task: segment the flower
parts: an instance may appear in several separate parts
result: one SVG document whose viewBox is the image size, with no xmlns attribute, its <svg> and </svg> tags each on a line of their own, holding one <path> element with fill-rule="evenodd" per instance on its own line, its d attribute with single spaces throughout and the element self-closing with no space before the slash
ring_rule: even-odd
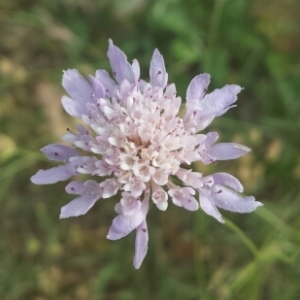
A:
<svg viewBox="0 0 300 300">
<path fill-rule="evenodd" d="M 133 263 L 135 268 L 139 268 L 147 252 L 148 242 L 148 232 L 146 218 L 151 202 L 160 210 L 165 211 L 171 201 L 176 205 L 195 212 L 200 206 L 207 214 L 224 223 L 218 208 L 241 213 L 253 212 L 261 204 L 251 196 L 245 197 L 239 194 L 244 190 L 239 180 L 227 173 L 217 173 L 204 177 L 188 168 L 192 162 L 199 161 L 206 165 L 221 160 L 235 159 L 249 152 L 250 148 L 234 143 L 216 143 L 219 136 L 216 132 L 200 134 L 216 117 L 220 116 L 233 106 L 241 89 L 238 85 L 227 85 L 206 95 L 210 79 L 209 74 L 202 74 L 195 77 L 188 86 L 186 96 L 186 111 L 182 118 L 178 115 L 181 104 L 181 98 L 176 96 L 176 88 L 174 84 L 167 85 L 168 79 L 163 57 L 158 50 L 154 51 L 150 65 L 150 83 L 140 79 L 140 66 L 136 59 L 131 65 L 127 60 L 126 55 L 109 40 L 108 55 L 115 80 L 104 70 L 97 70 L 95 77 L 90 75 L 87 82 L 76 69 L 64 71 L 62 84 L 70 97 L 63 96 L 61 101 L 64 108 L 71 116 L 82 119 L 86 126 L 77 125 L 78 132 L 69 131 L 61 138 L 74 145 L 71 147 L 55 144 L 48 145 L 40 150 L 51 160 L 59 161 L 65 164 L 46 170 L 40 170 L 30 180 L 36 184 L 50 184 L 66 180 L 75 175 L 87 174 L 92 175 L 95 180 L 73 181 L 66 186 L 66 193 L 79 195 L 76 199 L 61 208 L 60 218 L 65 218 L 83 215 L 100 199 L 105 199 L 120 193 L 122 197 L 115 207 L 118 216 L 114 219 L 107 235 L 108 239 L 117 240 L 136 230 L 135 254 Z M 95 181 L 100 177 L 104 177 L 101 182 Z M 80 154 L 87 152 L 92 155 L 88 156 Z"/>
</svg>

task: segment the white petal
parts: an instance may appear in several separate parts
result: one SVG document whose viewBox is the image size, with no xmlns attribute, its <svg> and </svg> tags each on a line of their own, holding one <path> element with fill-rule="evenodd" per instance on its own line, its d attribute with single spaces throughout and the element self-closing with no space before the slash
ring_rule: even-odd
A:
<svg viewBox="0 0 300 300">
<path fill-rule="evenodd" d="M 163 201 L 156 204 L 156 205 L 158 209 L 162 211 L 166 211 L 168 207 L 168 201 Z"/>
<path fill-rule="evenodd" d="M 112 108 L 108 106 L 103 106 L 105 107 L 102 107 L 103 112 L 104 112 L 108 119 L 112 119 L 116 114 L 116 113 Z"/>
<path fill-rule="evenodd" d="M 102 182 L 101 181 L 100 187 L 102 191 L 102 198 L 109 198 L 117 193 L 120 187 L 116 180 L 112 179 L 107 179 Z"/>
<path fill-rule="evenodd" d="M 158 168 L 157 168 L 155 172 L 152 177 L 152 178 L 156 184 L 160 185 L 161 186 L 165 185 L 166 183 L 167 185 L 168 179 L 168 174 L 165 170 Z"/>
<path fill-rule="evenodd" d="M 133 264 L 135 268 L 135 269 L 139 269 L 147 253 L 148 247 L 148 243 L 149 237 L 148 233 L 147 224 L 145 220 L 137 227 L 136 231 L 135 250 L 135 256 L 134 254 Z"/>
<path fill-rule="evenodd" d="M 60 218 L 76 217 L 77 216 L 84 215 L 95 203 L 98 199 L 94 197 L 91 197 L 81 196 L 68 203 L 68 204 L 62 207 L 61 210 Z"/>
</svg>

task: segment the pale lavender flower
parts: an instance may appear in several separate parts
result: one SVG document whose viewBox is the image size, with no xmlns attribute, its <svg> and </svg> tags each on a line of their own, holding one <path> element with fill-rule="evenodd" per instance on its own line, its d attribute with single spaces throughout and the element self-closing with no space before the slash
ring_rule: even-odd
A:
<svg viewBox="0 0 300 300">
<path fill-rule="evenodd" d="M 80 181 L 73 181 L 66 186 L 67 193 L 80 195 L 62 208 L 60 217 L 64 218 L 83 215 L 100 199 L 106 199 L 119 193 L 122 197 L 115 207 L 118 216 L 114 219 L 107 235 L 108 239 L 117 240 L 136 230 L 135 254 L 133 263 L 135 268 L 139 268 L 147 252 L 148 236 L 146 218 L 151 202 L 160 210 L 165 211 L 171 201 L 176 205 L 191 211 L 198 210 L 199 206 L 208 214 L 220 222 L 224 222 L 218 208 L 241 213 L 253 212 L 260 205 L 252 196 L 246 197 L 239 194 L 244 191 L 241 183 L 232 175 L 225 173 L 218 173 L 203 177 L 200 173 L 194 172 L 188 167 L 192 162 L 199 161 L 206 165 L 221 160 L 235 159 L 249 152 L 250 148 L 234 143 L 216 143 L 219 135 L 215 132 L 203 134 L 198 133 L 207 127 L 215 117 L 220 116 L 233 106 L 241 89 L 238 85 L 227 85 L 206 95 L 210 79 L 209 74 L 202 74 L 195 77 L 188 86 L 186 96 L 186 110 L 182 119 L 178 114 L 181 104 L 181 98 L 176 96 L 176 88 L 174 84 L 167 85 L 168 77 L 162 55 L 155 49 L 150 65 L 150 82 L 141 80 L 139 63 L 135 59 L 131 65 L 122 51 L 110 39 L 108 54 L 115 80 L 104 70 L 97 70 L 95 77 L 90 76 L 87 82 L 77 70 L 68 70 L 64 72 L 62 84 L 70 97 L 65 96 L 61 99 L 63 107 L 71 116 L 82 119 L 86 126 L 78 125 L 78 133 L 69 130 L 62 139 L 73 144 L 73 147 L 52 144 L 40 149 L 49 159 L 64 162 L 64 165 L 45 170 L 41 170 L 30 179 L 36 184 L 50 184 L 66 180 L 75 175 L 90 174 L 96 180 Z M 85 156 L 80 153 L 91 152 L 90 156 Z M 74 148 L 81 149 L 78 153 Z"/>
</svg>

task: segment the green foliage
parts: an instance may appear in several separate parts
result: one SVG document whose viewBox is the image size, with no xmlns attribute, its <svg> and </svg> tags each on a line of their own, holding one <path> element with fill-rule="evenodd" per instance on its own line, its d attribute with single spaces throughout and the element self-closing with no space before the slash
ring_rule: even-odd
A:
<svg viewBox="0 0 300 300">
<path fill-rule="evenodd" d="M 286 1 L 206 0 L 123 0 L 76 0 L 29 0 L 3 0 L 0 5 L 0 77 L 0 204 L 1 235 L 0 244 L 0 299 L 8 300 L 21 299 L 64 299 L 143 299 L 260 300 L 264 299 L 291 300 L 299 298 L 300 265 L 300 191 L 299 187 L 300 169 L 300 83 L 300 37 L 299 6 L 296 0 Z M 51 166 L 37 150 L 45 144 L 59 142 L 59 135 L 74 124 L 61 109 L 59 101 L 64 92 L 60 86 L 62 69 L 77 68 L 84 74 L 92 73 L 98 68 L 110 68 L 106 56 L 108 38 L 124 50 L 130 59 L 136 58 L 141 62 L 142 76 L 146 78 L 153 49 L 158 47 L 164 56 L 171 83 L 175 82 L 179 93 L 184 100 L 186 87 L 194 75 L 206 72 L 212 75 L 211 89 L 235 82 L 244 87 L 236 107 L 209 128 L 219 130 L 222 140 L 234 140 L 250 146 L 254 151 L 236 162 L 224 163 L 209 168 L 194 164 L 198 172 L 208 172 L 216 169 L 230 172 L 240 178 L 249 194 L 253 194 L 266 205 L 252 214 L 242 216 L 224 212 L 226 223 L 222 225 L 200 211 L 193 214 L 172 206 L 164 213 L 151 209 L 149 216 L 150 243 L 148 254 L 140 270 L 134 271 L 131 262 L 134 250 L 134 235 L 113 243 L 104 238 L 113 217 L 113 201 L 100 201 L 87 216 L 59 221 L 59 208 L 71 199 L 64 191 L 64 184 L 53 186 L 33 186 L 28 179 L 39 169 Z"/>
</svg>

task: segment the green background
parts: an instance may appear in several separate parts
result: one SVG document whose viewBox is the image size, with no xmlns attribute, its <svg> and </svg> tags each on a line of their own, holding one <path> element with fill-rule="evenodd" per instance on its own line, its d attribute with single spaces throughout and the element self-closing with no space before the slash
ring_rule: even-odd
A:
<svg viewBox="0 0 300 300">
<path fill-rule="evenodd" d="M 1 0 L 0 7 L 0 261 L 0 300 L 87 299 L 123 300 L 146 299 L 201 299 L 256 300 L 260 299 L 297 300 L 300 294 L 300 184 L 300 6 L 298 0 L 214 0 L 153 0 Z M 206 174 L 217 171 L 229 172 L 238 177 L 245 186 L 246 194 L 253 195 L 265 205 L 252 214 L 240 215 L 222 211 L 227 223 L 223 225 L 199 210 L 193 213 L 171 205 L 166 212 L 160 212 L 153 206 L 148 216 L 150 239 L 148 254 L 140 270 L 136 271 L 132 265 L 134 250 L 134 233 L 114 243 L 105 238 L 114 215 L 113 206 L 119 199 L 100 200 L 86 216 L 59 221 L 60 208 L 73 198 L 64 192 L 65 182 L 51 186 L 35 186 L 28 180 L 39 169 L 55 166 L 43 157 L 38 150 L 46 144 L 59 142 L 67 127 L 75 128 L 76 120 L 70 118 L 62 109 L 60 99 L 64 92 L 61 86 L 62 69 L 75 68 L 85 75 L 94 73 L 96 69 L 110 69 L 106 55 L 109 37 L 127 54 L 129 61 L 136 58 L 141 62 L 142 78 L 148 79 L 149 63 L 153 50 L 157 47 L 164 56 L 170 82 L 175 82 L 179 94 L 184 99 L 187 85 L 194 76 L 206 72 L 212 75 L 210 90 L 233 82 L 244 87 L 236 107 L 215 121 L 207 130 L 218 130 L 222 141 L 234 141 L 252 147 L 251 153 L 235 161 L 220 162 L 215 166 L 194 165 L 195 169 Z"/>
</svg>

